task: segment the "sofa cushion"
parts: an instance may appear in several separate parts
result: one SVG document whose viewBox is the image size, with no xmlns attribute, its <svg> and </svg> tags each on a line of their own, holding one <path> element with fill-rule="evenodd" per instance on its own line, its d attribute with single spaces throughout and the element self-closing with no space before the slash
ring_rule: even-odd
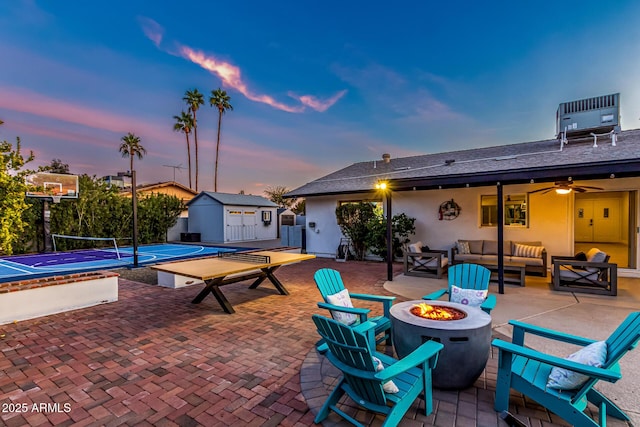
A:
<svg viewBox="0 0 640 427">
<path fill-rule="evenodd" d="M 483 254 L 492 255 L 497 255 L 498 251 L 498 245 L 497 241 L 493 240 L 484 240 L 483 247 Z M 511 241 L 503 241 L 503 255 L 508 256 L 512 254 Z"/>
<path fill-rule="evenodd" d="M 483 252 L 483 246 L 484 240 L 468 240 L 470 251 L 470 253 L 475 254 L 482 254 Z"/>
<path fill-rule="evenodd" d="M 511 262 L 524 264 L 528 266 L 543 266 L 543 260 L 541 257 L 539 258 L 519 257 L 514 256 L 510 257 L 506 257 L 505 259 L 509 260 Z"/>
</svg>

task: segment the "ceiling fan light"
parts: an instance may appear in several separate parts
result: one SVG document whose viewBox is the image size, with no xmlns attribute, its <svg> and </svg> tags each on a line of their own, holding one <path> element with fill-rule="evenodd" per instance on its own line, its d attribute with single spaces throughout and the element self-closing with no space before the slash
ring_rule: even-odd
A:
<svg viewBox="0 0 640 427">
<path fill-rule="evenodd" d="M 559 187 L 561 188 L 556 188 L 555 190 L 557 194 L 565 195 L 570 193 L 572 190 L 571 188 L 567 188 Z"/>
</svg>

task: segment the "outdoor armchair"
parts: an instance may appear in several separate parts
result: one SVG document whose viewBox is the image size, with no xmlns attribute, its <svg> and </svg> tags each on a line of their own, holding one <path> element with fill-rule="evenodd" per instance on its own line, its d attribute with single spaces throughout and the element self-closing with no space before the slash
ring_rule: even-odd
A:
<svg viewBox="0 0 640 427">
<path fill-rule="evenodd" d="M 408 276 L 429 277 L 440 279 L 447 270 L 449 263 L 449 250 L 436 250 L 430 249 L 419 241 L 413 244 L 408 245 L 403 251 L 403 256 L 404 274 Z"/>
<path fill-rule="evenodd" d="M 352 326 L 368 321 L 372 321 L 375 325 L 375 334 L 377 343 L 381 343 L 385 341 L 387 345 L 391 345 L 391 330 L 390 309 L 396 297 L 388 296 L 353 293 L 347 292 L 339 272 L 333 269 L 324 268 L 317 271 L 314 275 L 314 280 L 322 297 L 324 302 L 318 302 L 318 307 L 329 310 L 333 318 L 341 321 Z M 354 307 L 352 306 L 351 299 L 376 302 L 382 304 L 382 315 L 370 316 L 371 309 Z M 321 347 L 322 339 L 318 344 L 318 350 L 325 350 L 325 346 Z"/>
<path fill-rule="evenodd" d="M 341 409 L 338 403 L 345 393 L 359 406 L 367 410 L 386 415 L 382 426 L 396 426 L 417 398 L 422 395 L 425 401 L 424 415 L 428 416 L 433 410 L 431 371 L 436 365 L 439 351 L 445 346 L 430 339 L 404 358 L 399 360 L 374 350 L 373 339 L 375 324 L 369 321 L 352 327 L 319 315 L 313 315 L 312 318 L 321 337 L 328 345 L 327 358 L 343 375 L 317 414 L 314 423 L 320 423 L 328 417 L 330 410 L 335 412 L 349 422 L 357 426 L 362 425 Z"/>
<path fill-rule="evenodd" d="M 464 263 L 451 266 L 448 271 L 448 287 L 444 288 L 422 297 L 425 300 L 437 300 L 447 295 L 449 301 L 461 303 L 473 306 L 477 306 L 490 315 L 492 309 L 496 307 L 497 300 L 495 294 L 489 294 L 489 284 L 491 273 L 489 269 L 480 265 Z"/>
<path fill-rule="evenodd" d="M 512 342 L 495 339 L 492 345 L 498 349 L 498 372 L 496 386 L 495 411 L 508 411 L 511 389 L 529 397 L 575 426 L 605 426 L 607 415 L 626 421 L 631 420 L 621 409 L 594 387 L 599 380 L 603 380 L 614 383 L 622 377 L 618 361 L 629 351 L 636 347 L 640 338 L 640 312 L 632 312 L 605 341 L 597 341 L 513 320 L 509 322 L 513 327 L 513 337 Z M 582 350 L 573 354 L 565 359 L 531 349 L 525 345 L 525 334 L 533 334 L 547 339 L 582 346 Z M 589 401 L 599 409 L 597 421 L 584 412 Z"/>
<path fill-rule="evenodd" d="M 586 260 L 580 260 L 575 257 L 557 256 L 551 256 L 552 270 L 552 277 L 554 289 L 560 291 L 578 292 L 608 295 L 613 296 L 617 295 L 617 264 L 609 263 L 610 256 L 596 248 L 592 248 L 586 255 Z"/>
</svg>

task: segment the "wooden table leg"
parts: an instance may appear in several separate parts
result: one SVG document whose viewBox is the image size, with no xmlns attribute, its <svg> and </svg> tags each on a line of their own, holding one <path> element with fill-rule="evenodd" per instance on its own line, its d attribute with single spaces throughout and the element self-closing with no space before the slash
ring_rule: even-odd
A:
<svg viewBox="0 0 640 427">
<path fill-rule="evenodd" d="M 259 277 L 249 288 L 252 289 L 256 289 L 264 280 L 268 278 L 281 295 L 289 295 L 288 291 L 285 287 L 277 278 L 273 273 L 281 266 L 275 266 L 273 267 L 263 268 L 262 271 L 264 274 Z"/>
<path fill-rule="evenodd" d="M 235 311 L 230 303 L 226 298 L 218 286 L 224 281 L 224 277 L 214 279 L 205 281 L 205 287 L 191 302 L 195 304 L 199 304 L 210 293 L 212 293 L 218 302 L 221 307 L 226 313 L 231 314 L 235 313 Z"/>
</svg>

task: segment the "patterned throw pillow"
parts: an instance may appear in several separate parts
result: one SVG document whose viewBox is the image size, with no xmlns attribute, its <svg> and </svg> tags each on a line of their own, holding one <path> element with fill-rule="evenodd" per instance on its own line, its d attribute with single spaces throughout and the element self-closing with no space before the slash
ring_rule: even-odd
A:
<svg viewBox="0 0 640 427">
<path fill-rule="evenodd" d="M 392 380 L 391 380 L 383 384 L 383 390 L 387 393 L 394 394 L 399 392 L 398 388 Z M 378 358 L 374 356 L 372 356 L 373 361 L 377 372 L 382 371 L 384 368 L 382 361 Z"/>
<path fill-rule="evenodd" d="M 544 246 L 532 246 L 515 243 L 514 246 L 514 251 L 513 256 L 518 257 L 537 258 L 541 257 Z"/>
<path fill-rule="evenodd" d="M 488 294 L 488 290 L 465 289 L 452 285 L 451 289 L 450 302 L 458 303 L 466 305 L 473 307 L 479 307 L 486 299 Z"/>
<path fill-rule="evenodd" d="M 338 306 L 345 307 L 353 308 L 353 306 L 347 289 L 344 289 L 338 293 L 331 295 L 327 295 L 327 303 Z M 347 325 L 351 325 L 358 320 L 358 316 L 354 314 L 350 313 L 340 312 L 342 311 L 331 310 L 332 317 L 336 320 L 342 323 Z"/>
<path fill-rule="evenodd" d="M 547 387 L 562 390 L 570 390 L 578 388 L 584 384 L 589 378 L 588 376 L 566 369 L 554 367 L 551 372 L 548 378 Z M 607 354 L 607 345 L 605 341 L 598 341 L 587 346 L 567 357 L 566 359 L 583 364 L 596 367 L 601 367 L 606 360 Z"/>
<path fill-rule="evenodd" d="M 460 241 L 460 239 L 457 243 L 457 249 L 459 254 L 469 254 L 470 252 L 470 246 L 468 241 Z"/>
</svg>

